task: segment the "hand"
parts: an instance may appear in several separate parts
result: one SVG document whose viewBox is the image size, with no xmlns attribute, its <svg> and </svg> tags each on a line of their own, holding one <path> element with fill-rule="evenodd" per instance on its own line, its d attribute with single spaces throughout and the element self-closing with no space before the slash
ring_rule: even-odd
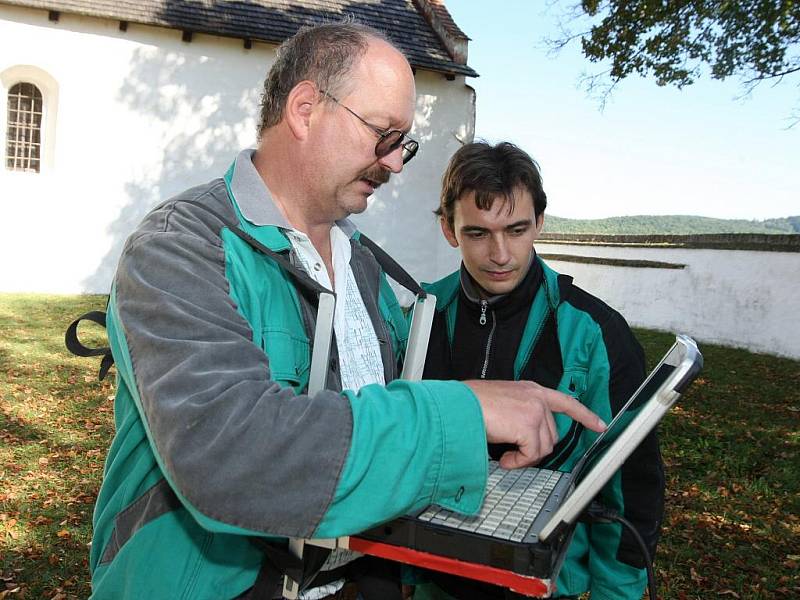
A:
<svg viewBox="0 0 800 600">
<path fill-rule="evenodd" d="M 529 381 L 496 381 L 470 380 L 464 382 L 476 394 L 482 408 L 488 443 L 509 443 L 517 446 L 517 450 L 504 453 L 500 461 L 501 467 L 509 469 L 534 465 L 551 452 L 557 440 L 557 432 L 552 412 L 563 412 L 593 431 L 601 432 L 607 427 L 601 419 L 573 397 Z"/>
</svg>

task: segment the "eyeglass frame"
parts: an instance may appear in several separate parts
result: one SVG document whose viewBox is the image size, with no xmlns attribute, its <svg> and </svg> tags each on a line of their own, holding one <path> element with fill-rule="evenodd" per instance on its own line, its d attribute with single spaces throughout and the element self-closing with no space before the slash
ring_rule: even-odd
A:
<svg viewBox="0 0 800 600">
<path fill-rule="evenodd" d="M 379 137 L 375 147 L 375 154 L 377 158 L 382 158 L 392 153 L 398 148 L 402 148 L 401 156 L 403 160 L 403 165 L 407 164 L 416 154 L 419 148 L 419 143 L 404 132 L 397 129 L 383 129 L 370 123 L 325 90 L 319 90 L 321 94 L 333 101 L 359 120 Z M 379 147 L 387 137 L 398 132 L 400 136 L 396 142 L 390 145 L 389 150 L 381 154 L 379 151 Z"/>
</svg>

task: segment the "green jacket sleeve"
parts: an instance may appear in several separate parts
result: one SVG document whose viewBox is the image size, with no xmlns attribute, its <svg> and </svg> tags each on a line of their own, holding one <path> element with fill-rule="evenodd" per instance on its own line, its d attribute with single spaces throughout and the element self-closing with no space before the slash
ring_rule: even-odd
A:
<svg viewBox="0 0 800 600">
<path fill-rule="evenodd" d="M 334 498 L 315 535 L 319 537 L 331 537 L 362 530 L 380 522 L 434 502 L 456 511 L 469 514 L 477 514 L 482 503 L 487 471 L 486 442 L 481 410 L 476 398 L 467 386 L 458 382 L 425 381 L 413 383 L 398 380 L 385 387 L 374 385 L 364 387 L 357 395 L 347 391 L 353 411 L 353 434 L 349 453 Z"/>
</svg>

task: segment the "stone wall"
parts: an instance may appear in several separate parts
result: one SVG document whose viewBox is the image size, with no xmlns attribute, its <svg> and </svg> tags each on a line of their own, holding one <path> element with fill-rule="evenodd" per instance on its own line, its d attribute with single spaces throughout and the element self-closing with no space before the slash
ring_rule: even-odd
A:
<svg viewBox="0 0 800 600">
<path fill-rule="evenodd" d="M 689 334 L 698 340 L 746 348 L 755 351 L 800 358 L 800 235 L 765 235 L 733 234 L 693 236 L 596 236 L 548 234 L 536 243 L 537 252 L 557 271 L 572 275 L 578 285 L 598 296 L 623 313 L 632 325 Z"/>
</svg>

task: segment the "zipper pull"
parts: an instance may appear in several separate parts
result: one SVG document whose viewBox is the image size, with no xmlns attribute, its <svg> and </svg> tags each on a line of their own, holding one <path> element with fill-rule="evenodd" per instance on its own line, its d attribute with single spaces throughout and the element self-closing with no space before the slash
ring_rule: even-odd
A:
<svg viewBox="0 0 800 600">
<path fill-rule="evenodd" d="M 480 325 L 484 326 L 487 322 L 486 312 L 487 310 L 488 302 L 485 300 L 481 300 L 481 314 L 479 320 Z"/>
</svg>

